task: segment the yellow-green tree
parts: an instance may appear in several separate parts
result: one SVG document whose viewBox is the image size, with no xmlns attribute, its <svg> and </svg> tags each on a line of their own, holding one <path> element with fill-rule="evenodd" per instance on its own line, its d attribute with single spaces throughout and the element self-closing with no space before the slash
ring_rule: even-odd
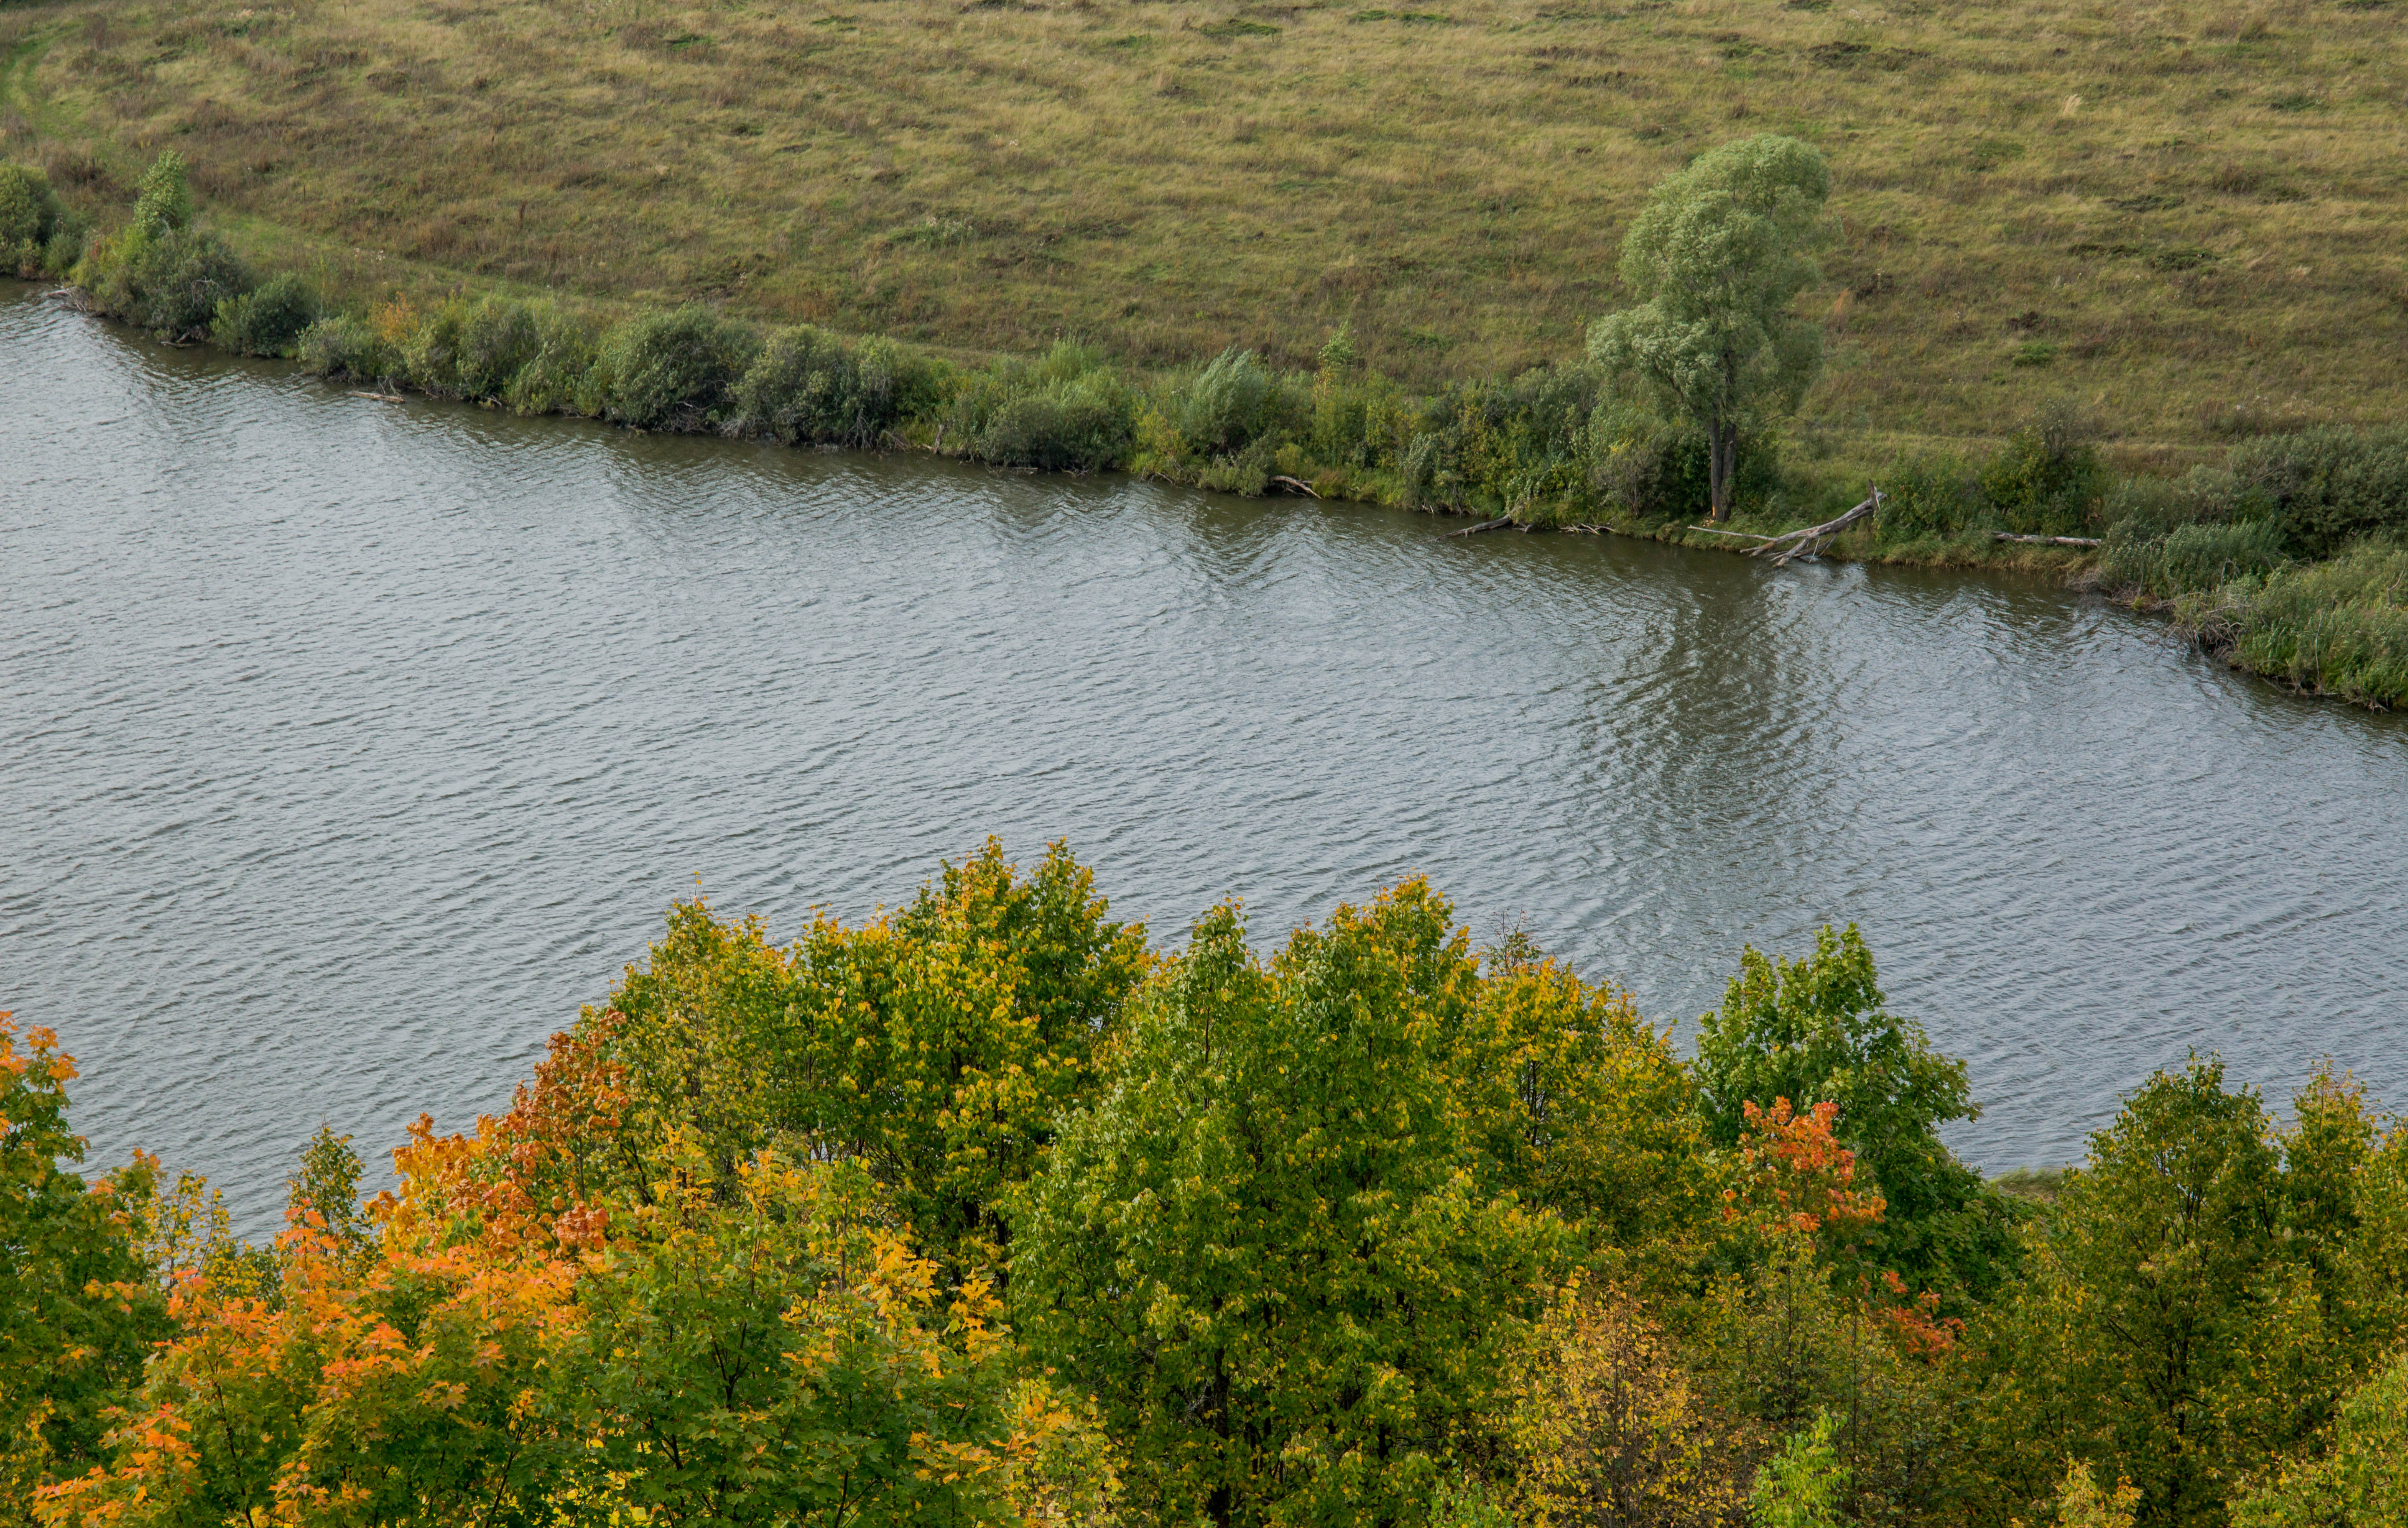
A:
<svg viewBox="0 0 2408 1528">
<path fill-rule="evenodd" d="M 1689 1372 L 1688 1357 L 1635 1300 L 1619 1289 L 1568 1289 L 1537 1329 L 1531 1348 L 1511 1378 L 1508 1408 L 1498 1420 L 1495 1468 L 1512 1521 L 1526 1528 L 1720 1528 L 1739 1513 L 1751 1439 L 1715 1406 Z"/>
<path fill-rule="evenodd" d="M 81 1161 L 86 1143 L 66 1128 L 67 1085 L 77 1074 L 73 1059 L 58 1049 L 54 1032 L 37 1026 L 20 1031 L 8 1013 L 0 1012 L 0 1510 L 18 1522 L 29 1518 L 35 1492 L 47 1479 L 84 1469 L 100 1452 L 107 1411 L 138 1381 L 145 1350 L 167 1327 L 164 1300 L 150 1279 L 143 1247 L 149 1203 L 156 1191 L 157 1162 L 137 1154 L 130 1166 L 92 1183 L 60 1164 Z"/>
<path fill-rule="evenodd" d="M 795 1156 L 859 1160 L 879 1180 L 952 1280 L 1003 1267 L 1008 1248 L 999 1199 L 1041 1160 L 1056 1116 L 1092 1093 L 1124 1003 L 1150 969 L 1141 926 L 1112 921 L 1090 874 L 1058 843 L 1023 877 L 991 839 L 979 855 L 944 870 L 907 907 L 854 927 L 822 915 L 788 951 L 772 946 L 759 919 L 720 919 L 699 901 L 673 907 L 666 936 L 580 1027 L 601 1044 L 594 1061 L 614 1076 L 624 1119 L 592 1169 L 643 1193 L 671 1133 L 681 1133 L 719 1179 L 773 1143 Z"/>
<path fill-rule="evenodd" d="M 2267 1473 L 2321 1434 L 2342 1399 L 2408 1336 L 2408 1287 L 2398 1283 L 2408 1221 L 2399 1210 L 2408 1137 L 2379 1137 L 2354 1088 L 2325 1077 L 2300 1095 L 2297 1125 L 2278 1132 L 2254 1089 L 2228 1090 L 2220 1060 L 2155 1076 L 2128 1100 L 2114 1125 L 2094 1136 L 2089 1163 L 2071 1176 L 2034 1249 L 2028 1277 L 1975 1327 L 1965 1384 L 1975 1438 L 1964 1496 L 1971 1518 L 1993 1521 L 2038 1509 L 2068 1457 L 2128 1479 L 2140 1492 L 2136 1514 L 2144 1528 L 2222 1524 L 2241 1481 Z"/>
</svg>

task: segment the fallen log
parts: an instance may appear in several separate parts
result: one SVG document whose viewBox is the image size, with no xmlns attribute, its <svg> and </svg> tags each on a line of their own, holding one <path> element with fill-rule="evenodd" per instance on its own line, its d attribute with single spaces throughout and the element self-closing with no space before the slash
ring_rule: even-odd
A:
<svg viewBox="0 0 2408 1528">
<path fill-rule="evenodd" d="M 1994 540 L 2000 541 L 2039 544 L 2051 544 L 2095 548 L 2103 544 L 2101 539 L 2009 533 L 2000 530 L 1994 533 Z"/>
<path fill-rule="evenodd" d="M 1511 515 L 1498 517 L 1467 528 L 1446 533 L 1440 539 L 1466 537 L 1506 527 L 1512 523 Z"/>
<path fill-rule="evenodd" d="M 348 396 L 378 401 L 398 403 L 406 401 L 404 396 L 399 394 L 389 394 L 367 391 L 353 390 Z"/>
<path fill-rule="evenodd" d="M 1268 480 L 1270 483 L 1282 485 L 1305 496 L 1316 499 L 1320 497 L 1314 489 L 1308 484 L 1291 476 L 1283 475 L 1273 475 Z"/>
<path fill-rule="evenodd" d="M 1771 555 L 1776 568 L 1801 555 L 1817 555 L 1829 538 L 1858 521 L 1878 512 L 1884 496 L 1875 488 L 1868 498 L 1842 514 L 1824 524 L 1764 538 L 1749 533 L 1717 531 L 1713 533 L 1738 536 L 1752 536 L 1762 543 L 1746 551 L 1746 555 L 1758 556 Z"/>
<path fill-rule="evenodd" d="M 1760 534 L 1720 529 L 1715 527 L 1700 526 L 1692 526 L 1685 528 L 1708 534 L 1768 541 L 1780 539 L 1776 537 Z"/>
</svg>

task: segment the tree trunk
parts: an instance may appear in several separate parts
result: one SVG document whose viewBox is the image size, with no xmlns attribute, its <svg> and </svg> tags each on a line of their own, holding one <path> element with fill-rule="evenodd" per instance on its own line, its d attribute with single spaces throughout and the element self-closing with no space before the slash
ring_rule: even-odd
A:
<svg viewBox="0 0 2408 1528">
<path fill-rule="evenodd" d="M 1711 522 L 1726 522 L 1730 516 L 1736 460 L 1736 424 L 1718 414 L 1708 421 L 1710 466 Z"/>
</svg>

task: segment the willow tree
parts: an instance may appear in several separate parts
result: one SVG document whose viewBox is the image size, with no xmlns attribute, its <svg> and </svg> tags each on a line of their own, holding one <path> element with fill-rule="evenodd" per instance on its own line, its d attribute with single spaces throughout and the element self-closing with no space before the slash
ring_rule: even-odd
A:
<svg viewBox="0 0 2408 1528">
<path fill-rule="evenodd" d="M 1701 426 L 1708 440 L 1713 518 L 1729 517 L 1740 434 L 1795 410 L 1821 367 L 1821 331 L 1791 311 L 1797 296 L 1821 279 L 1813 255 L 1828 236 L 1822 212 L 1829 191 L 1829 170 L 1819 150 L 1791 137 L 1760 134 L 1710 151 L 1657 187 L 1625 239 L 1619 272 L 1641 305 L 1607 317 L 1591 331 L 1590 354 L 1609 369 L 1642 380 L 1670 411 Z"/>
</svg>

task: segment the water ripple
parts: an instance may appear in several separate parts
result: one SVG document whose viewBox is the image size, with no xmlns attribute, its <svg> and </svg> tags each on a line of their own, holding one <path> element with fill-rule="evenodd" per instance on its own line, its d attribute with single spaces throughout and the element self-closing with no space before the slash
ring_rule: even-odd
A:
<svg viewBox="0 0 2408 1528">
<path fill-rule="evenodd" d="M 2408 727 L 2280 694 L 2201 661 L 2150 625 L 2038 584 L 1824 565 L 1784 569 L 1613 539 L 1498 536 L 1439 542 L 1430 521 L 1348 505 L 1240 502 L 1125 481 L 1067 483 L 909 461 L 777 452 L 345 396 L 275 368 L 155 348 L 31 301 L 0 301 L 0 555 L 16 614 L 0 637 L 0 1004 L 58 1028 L 85 1066 L 75 1116 L 105 1162 L 141 1144 L 219 1179 L 253 1232 L 270 1224 L 291 1150 L 322 1117 L 380 1147 L 423 1108 L 450 1129 L 490 1108 L 695 885 L 791 934 L 814 905 L 862 915 L 994 830 L 1019 855 L 1067 835 L 1123 910 L 1170 939 L 1216 898 L 1241 894 L 1265 936 L 1413 871 L 1430 872 L 1483 936 L 1520 920 L 1589 975 L 1625 982 L 1660 1022 L 1711 1007 L 1742 942 L 1794 951 L 1828 918 L 1864 924 L 1896 1004 L 1965 1058 L 1987 1113 L 1954 1138 L 1989 1165 L 2065 1160 L 2148 1070 L 2213 1047 L 2278 1095 L 2327 1054 L 2407 1102 Z"/>
</svg>

